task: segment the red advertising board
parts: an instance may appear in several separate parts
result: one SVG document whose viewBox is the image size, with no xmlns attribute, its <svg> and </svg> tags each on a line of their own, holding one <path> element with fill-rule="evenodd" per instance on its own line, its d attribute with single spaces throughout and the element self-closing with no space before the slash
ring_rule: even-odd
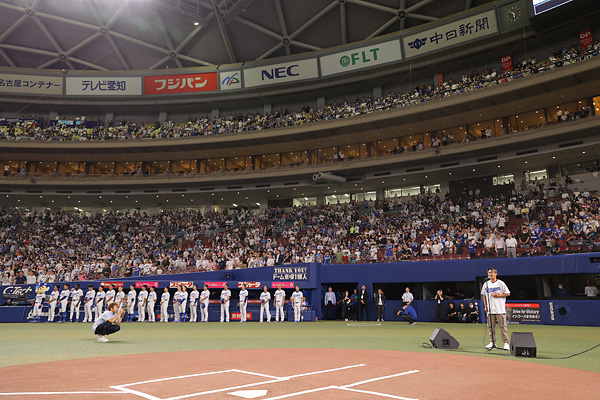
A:
<svg viewBox="0 0 600 400">
<path fill-rule="evenodd" d="M 589 29 L 585 31 L 582 31 L 579 35 L 581 47 L 584 52 L 588 47 L 593 46 L 593 42 L 592 31 Z"/>
<path fill-rule="evenodd" d="M 509 323 L 541 323 L 540 303 L 506 303 L 507 319 Z"/>
<path fill-rule="evenodd" d="M 145 285 L 148 287 L 152 286 L 157 287 L 159 286 L 159 283 L 155 281 L 153 282 L 136 282 L 135 284 L 135 288 L 141 288 Z"/>
<path fill-rule="evenodd" d="M 513 70 L 512 61 L 511 55 L 509 55 L 501 57 L 502 68 L 502 72 L 511 71 Z"/>
<path fill-rule="evenodd" d="M 272 282 L 271 287 L 272 288 L 277 288 L 280 286 L 282 287 L 280 288 L 291 289 L 295 288 L 294 282 Z"/>
<path fill-rule="evenodd" d="M 209 288 L 217 288 L 222 289 L 223 287 L 227 282 L 204 282 L 205 285 Z"/>
<path fill-rule="evenodd" d="M 209 73 L 182 74 L 174 75 L 170 75 L 148 76 L 144 77 L 144 93 L 148 95 L 166 94 L 187 93 L 204 92 L 217 91 L 218 85 L 217 72 Z"/>
<path fill-rule="evenodd" d="M 438 73 L 437 75 L 438 83 L 438 87 L 443 87 L 444 84 L 443 73 Z"/>
<path fill-rule="evenodd" d="M 241 288 L 241 284 L 245 284 L 247 289 L 257 289 L 261 288 L 261 282 L 238 282 L 238 288 Z"/>
<path fill-rule="evenodd" d="M 184 286 L 187 288 L 192 288 L 194 283 L 192 282 L 170 282 L 170 288 L 176 288 L 183 285 Z"/>
<path fill-rule="evenodd" d="M 231 320 L 241 320 L 241 313 L 239 312 L 233 312 L 235 313 L 231 313 Z M 247 320 L 251 320 L 252 318 L 252 312 L 247 312 L 246 314 L 246 318 Z"/>
<path fill-rule="evenodd" d="M 120 287 L 124 287 L 124 282 L 112 282 L 106 281 L 108 282 L 101 282 L 101 286 L 105 287 L 105 288 L 109 286 L 109 285 L 113 285 L 116 288 Z"/>
</svg>

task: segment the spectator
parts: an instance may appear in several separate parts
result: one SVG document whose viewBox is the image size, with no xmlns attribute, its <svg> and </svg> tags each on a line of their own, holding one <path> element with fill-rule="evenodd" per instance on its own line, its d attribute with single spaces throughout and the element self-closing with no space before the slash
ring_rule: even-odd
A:
<svg viewBox="0 0 600 400">
<path fill-rule="evenodd" d="M 597 297 L 598 295 L 598 290 L 596 286 L 592 285 L 590 281 L 588 279 L 586 282 L 587 284 L 584 290 L 586 296 L 589 297 Z"/>
<path fill-rule="evenodd" d="M 474 306 L 473 302 L 469 302 L 468 315 L 468 321 L 473 323 L 477 323 L 479 316 L 478 309 Z"/>
<path fill-rule="evenodd" d="M 450 302 L 448 306 L 448 309 L 446 315 L 446 322 L 451 322 L 453 323 L 458 322 L 458 310 L 455 308 L 454 303 Z"/>
<path fill-rule="evenodd" d="M 507 238 L 505 242 L 506 249 L 508 258 L 516 258 L 516 254 L 517 240 L 513 238 L 511 233 L 508 233 Z"/>
<path fill-rule="evenodd" d="M 569 291 L 565 288 L 561 282 L 559 282 L 555 293 L 556 297 L 568 297 L 570 296 Z"/>
</svg>

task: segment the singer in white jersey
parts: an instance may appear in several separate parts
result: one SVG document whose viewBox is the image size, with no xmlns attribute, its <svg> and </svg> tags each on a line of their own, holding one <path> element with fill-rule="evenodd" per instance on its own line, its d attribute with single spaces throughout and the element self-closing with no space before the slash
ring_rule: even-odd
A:
<svg viewBox="0 0 600 400">
<path fill-rule="evenodd" d="M 143 284 L 142 289 L 138 295 L 138 322 L 144 322 L 145 320 L 146 306 L 147 306 L 148 296 L 147 286 Z"/>
<path fill-rule="evenodd" d="M 161 322 L 168 322 L 169 317 L 168 313 L 168 309 L 170 298 L 170 294 L 168 288 L 169 287 L 165 287 L 162 295 L 161 296 L 160 306 L 161 310 Z"/>
<path fill-rule="evenodd" d="M 302 304 L 303 294 L 300 290 L 299 286 L 296 286 L 295 290 L 292 294 L 291 296 L 291 300 L 294 312 L 294 321 L 295 323 L 299 323 L 301 319 L 302 311 Z"/>
<path fill-rule="evenodd" d="M 56 306 L 57 306 L 59 295 L 59 286 L 55 285 L 52 292 L 51 293 L 48 301 L 49 307 L 49 311 L 48 318 L 47 322 L 54 322 Z"/>
<path fill-rule="evenodd" d="M 115 296 L 115 303 L 117 303 L 119 311 L 123 309 L 125 304 L 125 293 L 123 290 L 123 286 L 119 286 L 117 292 Z"/>
<path fill-rule="evenodd" d="M 60 309 L 60 315 L 59 322 L 63 322 L 62 323 L 66 322 L 66 317 L 68 300 L 70 292 L 69 288 L 69 284 L 65 284 L 63 289 L 60 293 L 59 297 Z"/>
<path fill-rule="evenodd" d="M 230 318 L 230 309 L 229 311 L 231 293 L 228 288 L 228 284 L 224 284 L 223 289 L 220 296 L 221 307 L 220 320 L 219 322 L 229 322 Z"/>
<path fill-rule="evenodd" d="M 79 322 L 80 312 L 80 307 L 81 299 L 83 296 L 83 292 L 80 288 L 80 284 L 76 284 L 74 289 L 70 294 L 71 299 L 70 312 L 69 320 L 72 322 Z M 73 320 L 74 313 L 76 318 Z"/>
<path fill-rule="evenodd" d="M 260 307 L 260 313 L 259 322 L 262 323 L 263 321 L 263 315 L 266 310 L 267 323 L 268 322 L 270 322 L 271 317 L 269 309 L 271 297 L 270 293 L 268 292 L 268 288 L 266 285 L 263 287 L 263 291 L 260 295 L 261 306 Z"/>
<path fill-rule="evenodd" d="M 189 298 L 190 318 L 190 322 L 197 322 L 197 301 L 199 297 L 198 287 L 194 283 L 192 292 L 190 294 Z"/>
<path fill-rule="evenodd" d="M 201 321 L 204 322 L 208 322 L 208 312 L 209 302 L 210 292 L 207 285 L 204 285 L 203 290 L 200 295 L 201 311 Z"/>
<path fill-rule="evenodd" d="M 130 284 L 130 289 L 127 296 L 127 311 L 128 317 L 127 321 L 132 323 L 135 310 L 135 306 L 137 295 L 134 284 Z"/>
<path fill-rule="evenodd" d="M 283 322 L 284 320 L 284 313 L 285 295 L 285 291 L 283 291 L 281 285 L 278 285 L 278 289 L 275 293 L 274 297 L 275 299 L 275 303 L 276 317 L 275 322 Z"/>
<path fill-rule="evenodd" d="M 241 291 L 239 293 L 239 299 L 240 319 L 240 323 L 246 322 L 246 312 L 247 308 L 248 292 L 246 289 L 246 285 L 242 283 L 241 287 Z"/>
<path fill-rule="evenodd" d="M 103 308 L 105 296 L 106 294 L 104 290 L 103 286 L 99 286 L 98 292 L 96 293 L 95 300 L 95 320 L 99 320 L 98 319 L 103 312 Z"/>
<path fill-rule="evenodd" d="M 182 287 L 178 286 L 176 291 L 173 296 L 173 304 L 174 318 L 174 322 L 180 322 L 180 306 L 181 288 Z"/>
<path fill-rule="evenodd" d="M 85 295 L 84 300 L 84 318 L 83 322 L 93 322 L 92 311 L 92 306 L 94 305 L 95 295 L 96 293 L 94 289 L 93 290 L 93 285 L 88 285 L 88 290 Z"/>
<path fill-rule="evenodd" d="M 156 294 L 154 286 L 150 286 L 149 291 L 147 305 L 148 317 L 148 321 L 151 322 L 156 322 L 155 319 L 155 304 L 157 300 L 157 294 Z"/>
<path fill-rule="evenodd" d="M 116 301 L 115 300 L 116 293 L 112 284 L 109 284 L 108 289 L 106 292 L 105 299 L 104 303 L 107 308 L 109 304 Z"/>
</svg>

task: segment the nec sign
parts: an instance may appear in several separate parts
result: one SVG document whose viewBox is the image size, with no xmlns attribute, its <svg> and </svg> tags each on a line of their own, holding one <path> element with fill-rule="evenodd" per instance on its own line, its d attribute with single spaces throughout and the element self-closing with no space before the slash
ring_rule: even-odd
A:
<svg viewBox="0 0 600 400">
<path fill-rule="evenodd" d="M 299 66 L 298 64 L 294 64 L 287 67 L 272 68 L 268 70 L 262 70 L 261 77 L 262 80 L 269 79 L 267 80 L 279 79 L 289 77 L 299 76 L 301 74 L 297 71 Z"/>
<path fill-rule="evenodd" d="M 251 68 L 247 68 L 243 70 L 244 76 L 244 86 L 248 88 L 253 87 L 270 85 L 280 83 L 287 83 L 291 82 L 311 79 L 315 79 L 319 77 L 317 59 L 305 59 L 286 63 L 274 64 Z"/>
</svg>

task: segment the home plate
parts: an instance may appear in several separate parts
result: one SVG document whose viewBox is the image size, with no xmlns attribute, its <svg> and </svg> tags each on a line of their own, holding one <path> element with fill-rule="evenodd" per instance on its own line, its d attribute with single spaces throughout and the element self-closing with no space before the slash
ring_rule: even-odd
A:
<svg viewBox="0 0 600 400">
<path fill-rule="evenodd" d="M 236 396 L 248 399 L 252 399 L 264 396 L 268 393 L 268 390 L 243 390 L 241 391 L 231 392 L 227 394 L 231 395 Z"/>
</svg>

